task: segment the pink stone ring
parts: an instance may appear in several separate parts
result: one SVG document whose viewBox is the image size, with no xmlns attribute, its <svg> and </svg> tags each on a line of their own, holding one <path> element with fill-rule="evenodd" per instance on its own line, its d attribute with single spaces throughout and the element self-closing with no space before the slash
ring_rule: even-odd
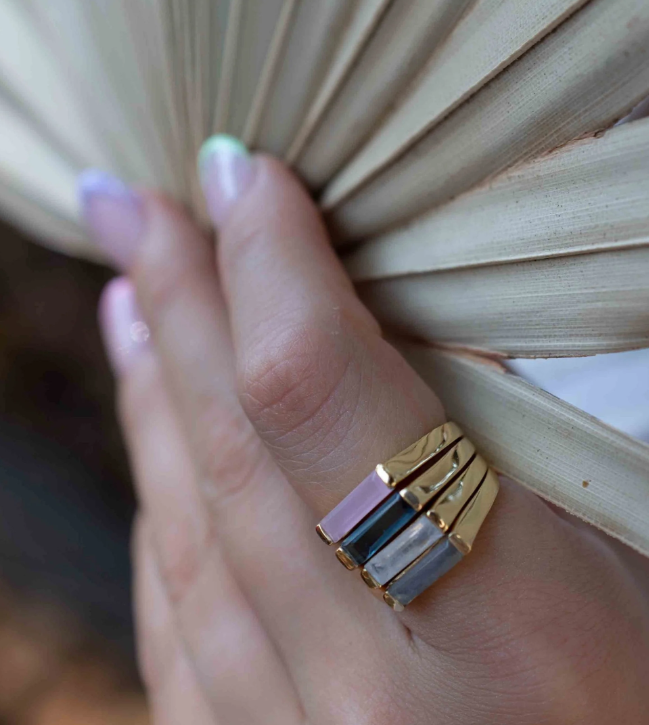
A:
<svg viewBox="0 0 649 725">
<path fill-rule="evenodd" d="M 317 525 L 316 532 L 329 545 L 337 544 L 336 556 L 346 568 L 352 570 L 361 567 L 361 575 L 365 583 L 396 611 L 400 611 L 470 552 L 477 534 L 499 491 L 499 479 L 456 424 L 449 422 L 437 428 L 374 470 Z"/>
</svg>

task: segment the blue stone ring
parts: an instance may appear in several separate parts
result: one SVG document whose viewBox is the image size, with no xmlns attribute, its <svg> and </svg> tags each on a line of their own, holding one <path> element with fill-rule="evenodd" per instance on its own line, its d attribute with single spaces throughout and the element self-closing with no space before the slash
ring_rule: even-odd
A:
<svg viewBox="0 0 649 725">
<path fill-rule="evenodd" d="M 437 428 L 385 463 L 379 465 L 337 506 L 316 527 L 317 533 L 329 545 L 337 544 L 336 556 L 348 570 L 361 568 L 362 580 L 396 611 L 400 611 L 469 553 L 479 530 L 493 504 L 499 489 L 499 479 L 456 424 L 449 422 Z"/>
</svg>

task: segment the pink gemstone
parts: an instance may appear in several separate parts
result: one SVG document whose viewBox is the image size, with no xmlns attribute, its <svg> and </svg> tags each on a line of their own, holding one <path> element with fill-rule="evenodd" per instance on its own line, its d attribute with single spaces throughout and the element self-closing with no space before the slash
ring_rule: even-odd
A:
<svg viewBox="0 0 649 725">
<path fill-rule="evenodd" d="M 334 543 L 341 540 L 376 507 L 391 494 L 392 490 L 380 479 L 377 473 L 373 471 L 320 522 L 321 527 Z"/>
</svg>

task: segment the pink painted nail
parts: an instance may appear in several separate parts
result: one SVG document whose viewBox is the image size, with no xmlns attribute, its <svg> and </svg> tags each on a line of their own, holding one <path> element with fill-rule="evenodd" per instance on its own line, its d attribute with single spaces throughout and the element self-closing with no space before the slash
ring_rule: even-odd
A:
<svg viewBox="0 0 649 725">
<path fill-rule="evenodd" d="M 116 265 L 125 271 L 130 265 L 144 230 L 144 217 L 142 201 L 134 191 L 118 178 L 98 170 L 91 169 L 82 173 L 78 179 L 78 191 L 83 216 L 96 242 Z"/>
<path fill-rule="evenodd" d="M 111 281 L 104 290 L 100 304 L 99 313 L 100 322 L 109 359 L 116 374 L 120 375 L 130 366 L 135 358 L 148 348 L 150 335 L 149 329 L 143 319 L 138 307 L 134 288 L 131 282 L 125 277 L 120 277 Z"/>
<path fill-rule="evenodd" d="M 216 225 L 223 224 L 235 202 L 242 196 L 250 185 L 254 177 L 255 165 L 245 146 L 235 138 L 225 135 L 216 135 L 207 140 L 203 145 L 199 154 L 199 171 L 211 218 Z"/>
</svg>

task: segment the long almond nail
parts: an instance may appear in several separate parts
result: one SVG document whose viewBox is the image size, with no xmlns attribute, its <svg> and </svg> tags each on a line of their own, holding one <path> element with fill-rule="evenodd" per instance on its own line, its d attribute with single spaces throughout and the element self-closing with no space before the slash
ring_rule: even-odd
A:
<svg viewBox="0 0 649 725">
<path fill-rule="evenodd" d="M 108 284 L 103 293 L 99 309 L 99 317 L 107 353 L 115 374 L 120 375 L 126 371 L 137 357 L 149 347 L 150 331 L 143 319 L 137 304 L 135 290 L 131 282 L 125 276 L 113 280 Z"/>
<path fill-rule="evenodd" d="M 236 201 L 242 196 L 250 185 L 254 176 L 255 165 L 245 146 L 235 138 L 225 135 L 216 135 L 205 141 L 199 155 L 199 171 L 211 218 L 216 225 L 223 224 Z"/>
<path fill-rule="evenodd" d="M 83 216 L 96 242 L 119 269 L 125 270 L 129 268 L 144 231 L 144 214 L 142 201 L 136 192 L 116 177 L 98 170 L 91 169 L 82 173 L 78 179 L 79 197 Z"/>
</svg>

